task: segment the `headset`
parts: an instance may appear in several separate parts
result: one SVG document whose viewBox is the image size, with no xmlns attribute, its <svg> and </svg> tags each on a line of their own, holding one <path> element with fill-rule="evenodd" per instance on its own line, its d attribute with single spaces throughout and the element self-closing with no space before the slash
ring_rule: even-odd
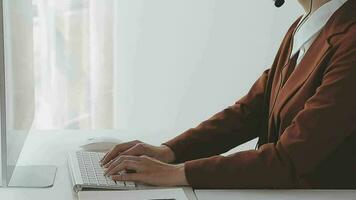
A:
<svg viewBox="0 0 356 200">
<path fill-rule="evenodd" d="M 279 7 L 283 6 L 283 5 L 285 2 L 285 0 L 272 0 L 275 2 L 275 6 L 279 8 Z"/>
<path fill-rule="evenodd" d="M 275 4 L 276 7 L 278 8 L 284 5 L 285 1 L 286 0 L 273 0 Z M 312 9 L 312 8 L 313 2 L 312 4 L 313 0 L 311 0 L 311 4 L 310 9 Z"/>
</svg>

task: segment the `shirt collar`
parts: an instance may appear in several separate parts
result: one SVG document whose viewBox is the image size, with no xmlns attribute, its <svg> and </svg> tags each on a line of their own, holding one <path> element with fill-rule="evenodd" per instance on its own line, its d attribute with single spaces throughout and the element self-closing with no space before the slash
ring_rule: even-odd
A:
<svg viewBox="0 0 356 200">
<path fill-rule="evenodd" d="M 294 36 L 293 47 L 291 56 L 292 56 L 301 49 L 302 46 L 310 40 L 317 34 L 320 32 L 320 31 L 331 17 L 347 0 L 332 0 L 322 6 L 314 12 L 297 31 Z"/>
</svg>

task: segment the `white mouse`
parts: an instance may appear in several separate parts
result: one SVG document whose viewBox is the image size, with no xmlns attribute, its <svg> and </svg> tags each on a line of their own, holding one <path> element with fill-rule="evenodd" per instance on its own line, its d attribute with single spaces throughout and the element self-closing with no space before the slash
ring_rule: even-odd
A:
<svg viewBox="0 0 356 200">
<path fill-rule="evenodd" d="M 122 141 L 116 138 L 112 137 L 92 137 L 94 138 L 89 138 L 85 144 L 79 147 L 85 151 L 98 152 L 106 152 L 113 148 L 116 145 L 122 143 Z"/>
</svg>

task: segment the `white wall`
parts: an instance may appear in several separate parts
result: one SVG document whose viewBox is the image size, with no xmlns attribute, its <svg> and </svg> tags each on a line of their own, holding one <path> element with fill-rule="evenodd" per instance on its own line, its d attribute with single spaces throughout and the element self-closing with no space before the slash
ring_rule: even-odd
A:
<svg viewBox="0 0 356 200">
<path fill-rule="evenodd" d="M 290 25 L 302 12 L 296 0 L 288 2 L 284 8 L 280 9 L 275 8 L 271 0 L 256 0 L 252 1 L 230 0 L 122 0 L 117 2 L 116 6 L 118 17 L 116 34 L 117 38 L 116 60 L 116 67 L 119 79 L 115 88 L 119 91 L 117 110 L 118 116 L 116 124 L 116 128 L 146 132 L 159 131 L 167 134 L 168 139 L 188 128 L 195 126 L 200 122 L 215 113 L 232 104 L 246 93 L 256 79 L 260 76 L 264 69 L 269 68 L 283 36 Z"/>
</svg>

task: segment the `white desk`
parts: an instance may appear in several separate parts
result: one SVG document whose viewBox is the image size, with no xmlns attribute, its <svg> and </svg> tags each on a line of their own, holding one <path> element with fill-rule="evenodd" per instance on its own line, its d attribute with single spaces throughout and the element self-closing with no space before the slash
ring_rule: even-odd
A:
<svg viewBox="0 0 356 200">
<path fill-rule="evenodd" d="M 40 200 L 44 199 L 59 200 L 65 200 L 78 199 L 73 193 L 71 186 L 70 178 L 67 167 L 67 152 L 77 150 L 79 145 L 85 142 L 88 138 L 98 136 L 109 136 L 116 137 L 124 141 L 138 139 L 153 144 L 158 144 L 169 139 L 168 135 L 155 133 L 146 134 L 130 133 L 125 133 L 117 131 L 37 131 L 29 135 L 22 152 L 19 164 L 29 164 L 55 165 L 58 167 L 57 176 L 55 180 L 54 187 L 43 189 L 5 188 L 0 188 L 0 199 L 13 200 Z M 321 199 L 356 200 L 356 191 L 301 191 L 287 191 L 289 190 L 277 191 L 249 190 L 231 190 L 227 191 L 221 190 L 197 190 L 196 193 L 199 200 L 230 200 L 247 199 L 251 200 L 258 199 L 288 199 L 295 200 L 303 198 L 317 200 Z"/>
<path fill-rule="evenodd" d="M 160 144 L 160 142 L 169 139 L 163 134 L 148 134 L 146 135 L 134 133 L 124 134 L 117 131 L 69 131 L 38 131 L 30 133 L 23 148 L 19 161 L 19 164 L 28 165 L 54 165 L 58 167 L 57 174 L 53 188 L 37 189 L 13 188 L 0 188 L 0 199 L 13 200 L 40 200 L 44 199 L 59 200 L 66 200 L 77 199 L 77 197 L 73 194 L 71 186 L 70 176 L 68 172 L 67 161 L 67 152 L 78 150 L 79 145 L 83 144 L 88 138 L 98 136 L 107 136 L 116 137 L 124 141 L 127 141 L 139 138 L 140 140 L 154 144 Z"/>
<path fill-rule="evenodd" d="M 325 191 L 317 190 L 196 190 L 195 193 L 198 199 L 199 200 L 260 200 L 319 200 L 356 200 L 356 191 L 349 190 L 345 191 L 335 190 L 336 191 L 324 190 Z"/>
</svg>

